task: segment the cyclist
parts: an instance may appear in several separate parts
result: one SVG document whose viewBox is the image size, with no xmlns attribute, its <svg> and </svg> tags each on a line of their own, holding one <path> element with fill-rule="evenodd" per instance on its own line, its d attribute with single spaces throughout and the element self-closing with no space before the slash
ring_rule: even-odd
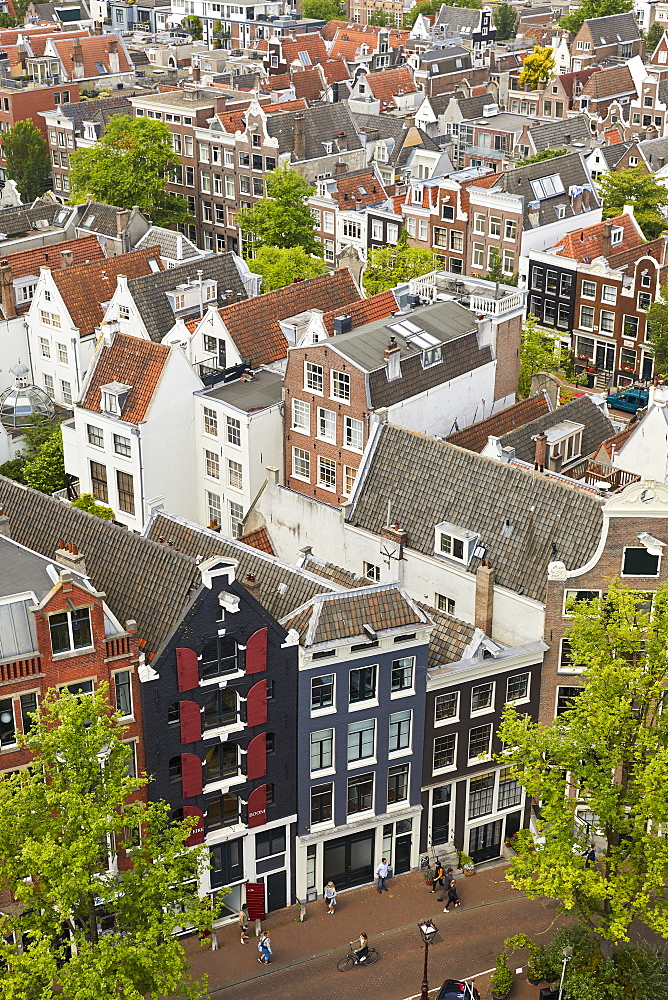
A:
<svg viewBox="0 0 668 1000">
<path fill-rule="evenodd" d="M 355 951 L 356 961 L 360 963 L 365 961 L 368 954 L 369 947 L 368 936 L 364 933 L 360 933 L 359 942 L 357 946 L 355 942 L 351 942 L 351 945 Z"/>
</svg>

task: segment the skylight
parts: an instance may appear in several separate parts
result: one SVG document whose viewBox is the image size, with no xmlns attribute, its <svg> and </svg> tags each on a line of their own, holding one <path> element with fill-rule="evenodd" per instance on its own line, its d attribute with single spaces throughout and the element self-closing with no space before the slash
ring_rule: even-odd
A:
<svg viewBox="0 0 668 1000">
<path fill-rule="evenodd" d="M 310 55 L 308 51 L 300 51 L 298 54 L 300 60 L 303 66 L 312 66 Z"/>
</svg>

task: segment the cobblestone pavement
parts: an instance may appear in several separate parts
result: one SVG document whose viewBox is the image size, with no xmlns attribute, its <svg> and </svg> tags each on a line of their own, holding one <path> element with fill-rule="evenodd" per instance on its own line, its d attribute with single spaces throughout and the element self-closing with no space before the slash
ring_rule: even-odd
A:
<svg viewBox="0 0 668 1000">
<path fill-rule="evenodd" d="M 459 880 L 458 889 L 462 906 L 445 914 L 435 895 L 429 894 L 419 873 L 415 872 L 390 880 L 388 893 L 379 894 L 373 885 L 339 894 L 336 914 L 330 920 L 322 901 L 308 905 L 308 920 L 301 924 L 297 908 L 281 911 L 262 925 L 270 931 L 274 956 L 271 967 L 259 965 L 255 937 L 241 947 L 236 925 L 218 929 L 219 951 L 204 950 L 192 938 L 186 944 L 195 976 L 207 972 L 210 994 L 217 1000 L 246 1000 L 271 994 L 273 1000 L 313 1000 L 321 994 L 331 1000 L 360 996 L 383 1000 L 401 1000 L 421 993 L 424 953 L 416 921 L 430 916 L 440 931 L 429 952 L 429 981 L 434 988 L 450 977 L 471 977 L 492 969 L 505 936 L 523 931 L 539 941 L 548 940 L 556 927 L 555 904 L 546 900 L 530 901 L 504 881 L 506 865 L 494 865 L 477 871 L 474 877 Z M 381 956 L 372 967 L 356 967 L 343 975 L 336 970 L 336 961 L 346 953 L 348 942 L 364 930 Z M 539 1000 L 539 987 L 528 985 L 523 974 L 517 976 L 510 1000 Z M 475 980 L 483 997 L 488 996 L 489 974 Z"/>
</svg>

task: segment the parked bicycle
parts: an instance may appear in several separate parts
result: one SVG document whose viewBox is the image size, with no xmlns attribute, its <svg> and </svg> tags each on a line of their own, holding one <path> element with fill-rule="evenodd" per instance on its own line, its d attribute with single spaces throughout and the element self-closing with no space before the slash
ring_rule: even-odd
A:
<svg viewBox="0 0 668 1000">
<path fill-rule="evenodd" d="M 343 972 L 349 971 L 355 965 L 372 965 L 378 960 L 379 956 L 377 951 L 370 946 L 363 962 L 359 960 L 355 951 L 352 942 L 349 946 L 349 952 L 345 957 L 337 962 L 337 967 L 338 971 Z"/>
</svg>

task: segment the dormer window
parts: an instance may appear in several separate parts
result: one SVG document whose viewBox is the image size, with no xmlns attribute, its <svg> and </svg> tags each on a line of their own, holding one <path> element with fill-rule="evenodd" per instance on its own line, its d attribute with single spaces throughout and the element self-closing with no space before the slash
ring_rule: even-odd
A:
<svg viewBox="0 0 668 1000">
<path fill-rule="evenodd" d="M 624 235 L 624 231 L 623 227 L 613 227 L 611 231 L 611 245 L 617 245 L 621 243 L 623 239 Z"/>
<path fill-rule="evenodd" d="M 132 387 L 116 381 L 100 387 L 101 397 L 100 404 L 103 412 L 116 416 L 121 415 L 129 393 Z"/>
<path fill-rule="evenodd" d="M 467 567 L 473 555 L 480 536 L 476 533 L 447 522 L 442 522 L 435 526 L 435 554 L 457 561 Z"/>
</svg>

